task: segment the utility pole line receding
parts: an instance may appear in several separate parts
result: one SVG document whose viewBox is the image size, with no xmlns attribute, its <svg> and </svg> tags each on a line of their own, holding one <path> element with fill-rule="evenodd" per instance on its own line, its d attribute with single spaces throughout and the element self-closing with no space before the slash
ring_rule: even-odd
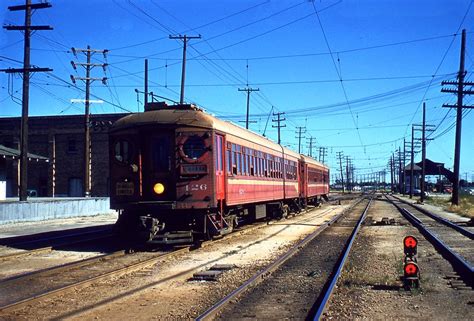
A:
<svg viewBox="0 0 474 321">
<path fill-rule="evenodd" d="M 397 174 L 398 174 L 398 185 L 399 193 L 402 194 L 403 194 L 402 187 L 402 154 L 400 146 L 398 149 L 398 164 L 399 164 L 398 168 L 399 170 Z"/>
<path fill-rule="evenodd" d="M 452 108 L 456 108 L 457 113 L 456 116 L 456 133 L 455 140 L 454 163 L 454 178 L 452 194 L 452 205 L 459 205 L 459 185 L 460 163 L 461 138 L 462 128 L 462 113 L 463 109 L 473 109 L 474 106 L 463 106 L 463 95 L 470 95 L 474 94 L 474 90 L 465 90 L 463 86 L 474 86 L 474 82 L 466 82 L 464 81 L 466 73 L 465 68 L 465 55 L 466 31 L 464 28 L 462 31 L 460 59 L 460 66 L 458 76 L 458 81 L 443 81 L 441 85 L 452 85 L 457 86 L 457 89 L 443 88 L 442 87 L 441 92 L 453 93 L 457 94 L 457 105 L 443 104 L 443 107 Z"/>
<path fill-rule="evenodd" d="M 281 122 L 286 120 L 286 118 L 280 118 L 280 116 L 286 114 L 283 112 L 276 112 L 278 113 L 273 113 L 274 116 L 277 116 L 277 119 L 272 119 L 272 122 L 277 122 L 277 125 L 272 125 L 273 128 L 277 128 L 278 132 L 278 144 L 282 143 L 281 142 L 281 136 L 280 129 L 284 127 L 286 127 L 286 125 L 281 125 Z M 248 118 L 248 114 L 247 112 L 247 116 Z M 248 124 L 248 120 L 247 118 L 247 122 Z"/>
<path fill-rule="evenodd" d="M 171 36 L 170 34 L 169 39 L 176 39 L 183 40 L 183 49 L 182 68 L 181 85 L 180 100 L 180 104 L 184 104 L 184 97 L 185 77 L 186 61 L 186 57 L 187 41 L 191 39 L 200 39 L 202 35 L 195 36 L 191 36 L 183 35 L 185 36 L 180 35 L 176 36 Z"/>
<path fill-rule="evenodd" d="M 340 169 L 341 175 L 341 180 L 342 190 L 343 194 L 345 192 L 344 181 L 343 171 L 342 166 L 342 162 L 343 152 L 337 152 L 337 156 L 339 160 Z"/>
<path fill-rule="evenodd" d="M 247 102 L 246 119 L 246 129 L 250 128 L 249 127 L 249 107 L 250 97 L 250 93 L 254 91 L 259 91 L 259 88 L 252 88 L 248 87 L 246 88 L 239 88 L 238 91 L 243 91 L 247 92 Z"/>
<path fill-rule="evenodd" d="M 425 170 L 426 148 L 426 141 L 431 140 L 433 139 L 426 138 L 426 132 L 432 132 L 434 131 L 436 126 L 432 125 L 426 124 L 426 105 L 427 104 L 423 103 L 423 113 L 422 124 L 414 124 L 415 130 L 423 132 L 422 133 L 421 143 L 422 151 L 422 175 L 420 185 L 420 191 L 421 189 L 420 198 L 420 202 L 423 202 L 425 198 L 425 195 L 424 195 L 426 187 L 425 184 Z M 419 126 L 422 128 L 417 128 L 415 127 Z M 421 139 L 416 139 L 419 140 Z"/>
<path fill-rule="evenodd" d="M 351 192 L 350 179 L 350 160 L 349 156 L 346 156 L 346 190 L 349 192 Z"/>
<path fill-rule="evenodd" d="M 298 139 L 298 153 L 301 154 L 301 139 L 302 139 L 304 134 L 306 131 L 306 127 L 300 127 L 298 126 L 296 127 L 297 131 L 297 135 L 299 136 L 295 137 Z"/>
<path fill-rule="evenodd" d="M 426 141 L 425 137 L 426 123 L 426 105 L 424 101 L 423 104 L 423 111 L 422 132 L 422 177 L 420 189 L 421 190 L 420 197 L 420 202 L 423 203 L 425 196 L 424 198 L 425 190 L 425 170 L 426 150 Z"/>
<path fill-rule="evenodd" d="M 85 107 L 84 130 L 84 180 L 83 184 L 84 188 L 84 197 L 90 197 L 91 185 L 91 169 L 90 154 L 91 150 L 90 137 L 90 86 L 92 82 L 99 80 L 106 85 L 107 77 L 99 78 L 93 78 L 89 76 L 92 68 L 101 66 L 105 70 L 107 64 L 101 64 L 91 63 L 91 56 L 95 53 L 101 53 L 105 56 L 108 50 L 103 50 L 91 49 L 89 45 L 86 49 L 72 48 L 72 52 L 76 57 L 78 52 L 83 52 L 86 56 L 86 63 L 82 63 L 71 61 L 71 64 L 75 70 L 80 66 L 84 67 L 86 71 L 86 77 L 76 77 L 71 74 L 71 79 L 75 85 L 77 79 L 85 82 L 86 88 Z"/>
<path fill-rule="evenodd" d="M 319 147 L 319 158 L 318 160 L 324 164 L 325 162 L 325 158 L 327 155 L 327 147 Z"/>
<path fill-rule="evenodd" d="M 394 192 L 394 157 L 392 153 L 390 160 L 391 183 L 391 191 Z"/>
<path fill-rule="evenodd" d="M 12 25 L 4 26 L 5 30 L 18 30 L 24 32 L 24 53 L 23 68 L 19 69 L 14 69 L 12 68 L 0 70 L 9 73 L 21 73 L 23 78 L 22 97 L 22 110 L 21 123 L 20 146 L 20 168 L 19 191 L 19 201 L 27 201 L 28 173 L 28 124 L 29 102 L 29 92 L 30 72 L 49 72 L 53 69 L 43 68 L 31 67 L 30 61 L 31 39 L 31 31 L 42 30 L 52 30 L 53 28 L 49 26 L 31 26 L 31 22 L 32 10 L 50 8 L 51 4 L 46 2 L 34 4 L 31 3 L 31 0 L 26 0 L 25 5 L 11 6 L 7 8 L 11 11 L 25 11 L 25 22 L 24 26 L 16 26 Z"/>
</svg>

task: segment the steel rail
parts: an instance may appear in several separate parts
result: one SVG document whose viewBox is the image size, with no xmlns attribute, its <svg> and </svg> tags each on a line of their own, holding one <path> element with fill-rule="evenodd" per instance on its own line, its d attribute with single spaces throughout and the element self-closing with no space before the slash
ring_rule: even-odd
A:
<svg viewBox="0 0 474 321">
<path fill-rule="evenodd" d="M 193 250 L 194 248 L 190 246 L 164 254 L 130 265 L 120 268 L 80 281 L 61 287 L 38 294 L 32 296 L 16 302 L 0 307 L 0 312 L 6 312 L 10 310 L 18 308 L 25 305 L 33 303 L 41 299 L 47 298 L 74 288 L 75 289 L 87 286 L 98 280 L 113 276 L 117 276 L 133 272 L 144 268 L 154 264 L 158 261 L 166 258 Z M 61 269 L 61 270 L 69 268 L 71 265 L 79 263 L 88 264 L 93 260 L 101 260 L 112 255 L 121 255 L 125 252 L 121 251 L 112 254 L 108 254 L 83 260 L 78 262 L 74 262 L 58 267 L 54 267 L 39 271 L 31 272 L 29 276 L 50 270 Z M 231 234 L 227 237 L 219 240 L 212 240 L 204 242 L 199 247 L 205 247 L 218 242 L 221 240 L 227 240 L 231 237 L 240 234 L 246 234 L 254 230 L 259 229 L 267 225 L 267 223 L 258 224 L 252 225 L 244 229 Z M 0 282 L 0 284 L 10 281 L 10 279 L 5 280 Z M 12 279 L 25 276 L 27 275 L 20 275 L 20 276 L 10 278 Z M 310 212 L 312 210 L 306 210 L 302 213 Z"/>
<path fill-rule="evenodd" d="M 264 280 L 265 278 L 293 256 L 303 247 L 331 225 L 337 221 L 355 206 L 361 202 L 364 199 L 362 198 L 341 213 L 332 218 L 331 220 L 318 227 L 315 231 L 307 236 L 302 240 L 292 247 L 285 253 L 279 257 L 268 266 L 262 270 L 258 272 L 236 289 L 220 300 L 201 314 L 195 320 L 199 321 L 206 320 L 210 320 L 214 317 L 232 300 L 242 294 L 248 289 Z"/>
<path fill-rule="evenodd" d="M 313 307 L 308 314 L 313 317 L 307 319 L 320 320 L 325 310 L 340 276 L 345 263 L 348 257 L 354 241 L 359 231 L 363 221 L 364 221 L 369 208 L 372 202 L 372 197 L 368 203 L 358 221 L 352 232 L 350 237 L 346 243 L 345 247 L 336 265 L 336 269 L 331 278 L 329 283 L 327 283 L 323 289 L 323 296 L 320 296 Z"/>
<path fill-rule="evenodd" d="M 408 221 L 417 228 L 434 247 L 450 262 L 454 269 L 469 286 L 474 287 L 474 267 L 462 257 L 454 251 L 433 233 L 426 228 L 418 218 L 411 212 L 387 198 L 391 202 Z"/>
<path fill-rule="evenodd" d="M 406 204 L 411 206 L 420 212 L 441 223 L 457 231 L 467 237 L 471 239 L 474 239 L 474 233 L 465 228 L 454 223 L 431 212 L 415 204 L 413 204 L 396 196 L 392 195 L 394 198 Z"/>
<path fill-rule="evenodd" d="M 11 282 L 15 280 L 33 277 L 53 271 L 57 273 L 66 271 L 71 269 L 83 267 L 99 261 L 104 261 L 104 260 L 123 256 L 126 255 L 126 251 L 117 251 L 110 253 L 104 254 L 88 258 L 63 264 L 58 266 L 54 266 L 38 270 L 17 275 L 0 280 L 0 285 L 4 285 Z"/>
<path fill-rule="evenodd" d="M 50 252 L 54 249 L 53 248 L 52 246 L 47 246 L 49 247 L 46 247 L 30 250 L 25 251 L 21 252 L 16 252 L 0 256 L 0 261 L 14 259 L 12 258 L 17 258 L 31 255 L 36 254 Z"/>
<path fill-rule="evenodd" d="M 21 252 L 16 252 L 0 256 L 0 261 L 5 260 L 27 256 L 41 253 L 50 252 L 60 247 L 69 246 L 75 245 L 83 243 L 88 243 L 88 242 L 113 236 L 113 233 L 108 235 L 102 235 L 79 240 L 72 242 L 66 242 L 58 244 L 53 246 L 49 246 L 25 251 Z M 86 235 L 91 233 L 85 233 Z"/>
<path fill-rule="evenodd" d="M 55 240 L 59 239 L 70 238 L 91 234 L 95 234 L 103 232 L 110 232 L 112 229 L 112 227 L 108 227 L 100 229 L 94 230 L 94 228 L 99 228 L 102 226 L 91 226 L 93 227 L 81 228 L 76 228 L 68 230 L 58 231 L 50 231 L 36 234 L 16 236 L 3 238 L 0 238 L 0 244 L 11 247 L 14 246 L 27 245 L 25 244 L 37 243 Z M 66 232 L 69 231 L 74 232 L 74 233 L 63 235 L 53 235 L 62 232 Z M 49 235 L 50 234 L 54 236 L 45 237 L 37 239 L 34 239 L 35 236 Z M 84 232 L 80 232 L 81 229 L 89 229 Z M 14 242 L 18 239 L 19 241 Z"/>
<path fill-rule="evenodd" d="M 18 308 L 27 304 L 30 304 L 37 301 L 37 300 L 46 298 L 66 291 L 73 288 L 77 289 L 81 287 L 87 286 L 96 281 L 105 278 L 112 276 L 118 276 L 136 271 L 144 268 L 154 264 L 158 261 L 168 257 L 189 251 L 191 249 L 187 247 L 168 253 L 159 255 L 155 257 L 130 265 L 117 269 L 83 280 L 64 286 L 38 294 L 32 296 L 16 302 L 0 307 L 0 312 L 5 312 L 14 308 Z"/>
</svg>

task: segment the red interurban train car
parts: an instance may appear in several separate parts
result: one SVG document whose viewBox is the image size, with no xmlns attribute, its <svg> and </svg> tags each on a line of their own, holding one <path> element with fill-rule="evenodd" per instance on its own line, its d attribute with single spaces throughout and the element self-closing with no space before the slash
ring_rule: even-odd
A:
<svg viewBox="0 0 474 321">
<path fill-rule="evenodd" d="M 168 106 L 163 103 L 151 103 L 145 112 L 129 115 L 117 121 L 110 130 L 109 142 L 110 150 L 110 194 L 111 208 L 118 210 L 120 214 L 117 223 L 118 230 L 144 240 L 161 243 L 187 242 L 230 232 L 237 223 L 243 220 L 253 220 L 268 217 L 282 217 L 291 212 L 297 212 L 308 205 L 317 203 L 329 194 L 329 168 L 309 157 L 301 155 L 248 130 L 210 115 L 193 105 L 182 105 Z"/>
</svg>

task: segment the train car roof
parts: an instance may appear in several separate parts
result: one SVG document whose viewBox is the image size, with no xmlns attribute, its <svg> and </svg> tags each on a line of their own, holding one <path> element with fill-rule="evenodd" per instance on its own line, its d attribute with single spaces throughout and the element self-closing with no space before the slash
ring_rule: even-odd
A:
<svg viewBox="0 0 474 321">
<path fill-rule="evenodd" d="M 322 163 L 317 161 L 309 156 L 301 155 L 301 159 L 302 158 L 304 162 L 315 165 L 326 168 L 328 168 L 329 167 Z"/>
<path fill-rule="evenodd" d="M 112 127 L 111 132 L 121 129 L 144 125 L 159 124 L 174 124 L 182 126 L 191 126 L 211 129 L 211 128 L 234 135 L 238 137 L 279 151 L 283 148 L 285 154 L 290 155 L 296 158 L 300 158 L 300 154 L 293 151 L 278 144 L 271 140 L 251 131 L 237 125 L 231 122 L 221 120 L 207 113 L 196 107 L 192 107 L 182 108 L 176 107 L 174 108 L 166 108 L 131 114 L 124 117 L 116 121 Z"/>
</svg>

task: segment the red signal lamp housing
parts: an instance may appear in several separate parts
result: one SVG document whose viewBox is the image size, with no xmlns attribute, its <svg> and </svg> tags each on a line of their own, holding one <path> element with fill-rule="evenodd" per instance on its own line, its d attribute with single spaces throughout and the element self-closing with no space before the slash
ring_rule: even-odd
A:
<svg viewBox="0 0 474 321">
<path fill-rule="evenodd" d="M 416 238 L 413 236 L 406 236 L 403 241 L 404 247 L 404 252 L 406 256 L 411 257 L 415 256 L 417 253 L 417 246 L 418 242 Z"/>
<path fill-rule="evenodd" d="M 417 264 L 415 262 L 409 261 L 404 266 L 404 274 L 405 278 L 418 278 L 419 273 L 419 269 Z"/>
</svg>

